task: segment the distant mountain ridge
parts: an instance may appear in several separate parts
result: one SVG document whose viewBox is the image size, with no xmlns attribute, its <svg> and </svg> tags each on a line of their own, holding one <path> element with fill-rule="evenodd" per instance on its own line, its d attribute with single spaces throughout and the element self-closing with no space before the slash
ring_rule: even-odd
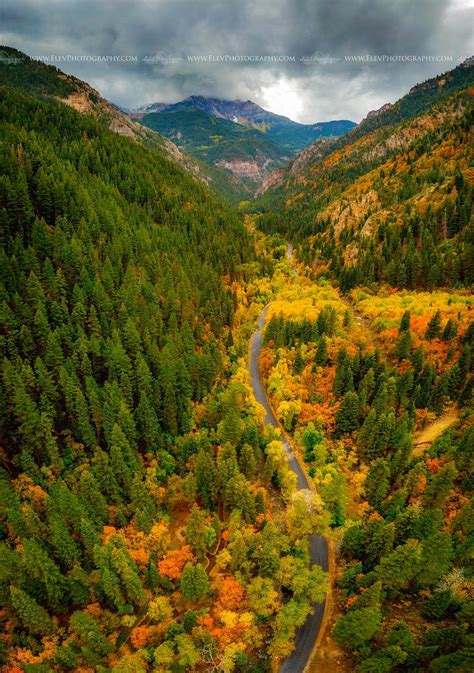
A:
<svg viewBox="0 0 474 673">
<path fill-rule="evenodd" d="M 266 110 L 250 100 L 230 100 L 198 95 L 192 95 L 178 102 L 169 104 L 157 102 L 139 107 L 134 112 L 146 114 L 153 113 L 171 113 L 194 110 L 200 110 L 213 117 L 224 119 L 246 126 L 251 126 L 265 133 L 271 140 L 291 153 L 297 152 L 321 137 L 339 136 L 353 128 L 356 124 L 349 120 L 337 120 L 326 122 L 318 122 L 311 124 L 303 124 L 292 120 L 285 116 Z"/>
<path fill-rule="evenodd" d="M 140 118 L 142 124 L 156 131 L 170 140 L 191 155 L 219 173 L 222 179 L 221 183 L 225 190 L 236 195 L 240 198 L 252 195 L 268 173 L 280 167 L 290 159 L 291 155 L 274 143 L 263 133 L 256 128 L 235 123 L 223 118 L 217 118 L 199 109 L 177 110 L 173 113 L 149 113 Z"/>
<path fill-rule="evenodd" d="M 310 124 L 301 124 L 281 115 L 275 114 L 262 108 L 252 101 L 230 100 L 194 95 L 176 103 L 152 103 L 136 109 L 131 116 L 146 126 L 160 133 L 216 172 L 225 188 L 235 198 L 251 197 L 265 180 L 269 173 L 283 166 L 299 152 L 321 138 L 336 138 L 356 127 L 355 123 L 348 120 L 340 120 Z"/>
</svg>

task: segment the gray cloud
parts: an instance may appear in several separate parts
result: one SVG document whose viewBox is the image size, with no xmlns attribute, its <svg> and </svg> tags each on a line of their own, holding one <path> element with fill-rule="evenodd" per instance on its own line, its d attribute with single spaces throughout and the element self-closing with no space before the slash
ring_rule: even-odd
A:
<svg viewBox="0 0 474 673">
<path fill-rule="evenodd" d="M 20 49 L 31 55 L 120 56 L 137 57 L 138 62 L 57 62 L 58 67 L 88 81 L 110 100 L 129 106 L 155 101 L 172 102 L 195 93 L 230 98 L 248 98 L 277 112 L 291 111 L 298 120 L 307 122 L 339 118 L 359 120 L 371 109 L 398 98 L 417 82 L 454 67 L 460 57 L 467 57 L 473 49 L 471 25 L 473 8 L 472 0 L 280 0 L 136 0 L 132 3 L 127 0 L 4 0 L 0 15 L 0 41 Z M 295 57 L 293 62 L 189 62 L 188 57 L 214 55 Z M 382 56 L 452 56 L 453 61 L 403 62 L 354 62 L 346 59 L 367 54 Z M 142 58 L 161 54 L 161 63 L 144 63 Z M 313 56 L 317 58 L 310 64 L 301 63 L 301 58 Z M 181 59 L 177 62 L 163 62 L 166 58 Z"/>
</svg>

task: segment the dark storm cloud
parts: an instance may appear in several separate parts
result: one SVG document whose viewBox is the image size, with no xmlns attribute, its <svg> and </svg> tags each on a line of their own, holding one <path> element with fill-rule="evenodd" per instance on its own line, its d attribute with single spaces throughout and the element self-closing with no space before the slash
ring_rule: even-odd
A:
<svg viewBox="0 0 474 673">
<path fill-rule="evenodd" d="M 401 95 L 416 82 L 455 66 L 457 62 L 349 62 L 347 58 L 364 55 L 391 56 L 467 56 L 472 48 L 470 0 L 225 0 L 111 0 L 107 1 L 73 0 L 4 0 L 0 15 L 0 41 L 34 55 L 115 56 L 135 58 L 133 62 L 57 62 L 57 66 L 88 81 L 110 99 L 128 106 L 154 101 L 174 101 L 194 93 L 231 98 L 250 98 L 263 105 L 291 109 L 303 122 L 345 117 L 359 120 L 367 111 Z M 188 58 L 206 56 L 276 56 L 294 58 L 289 62 L 189 62 Z M 146 63 L 141 59 L 158 55 L 157 63 Z M 310 63 L 301 63 L 302 57 L 317 57 Z"/>
</svg>

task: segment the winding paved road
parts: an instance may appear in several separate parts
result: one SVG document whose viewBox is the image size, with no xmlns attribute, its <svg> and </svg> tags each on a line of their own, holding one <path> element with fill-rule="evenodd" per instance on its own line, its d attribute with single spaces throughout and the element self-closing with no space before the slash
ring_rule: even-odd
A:
<svg viewBox="0 0 474 673">
<path fill-rule="evenodd" d="M 290 468 L 297 476 L 297 485 L 300 490 L 309 488 L 307 479 L 292 450 L 286 434 L 282 431 L 268 402 L 260 375 L 258 363 L 262 345 L 263 330 L 268 307 L 266 307 L 259 318 L 258 329 L 253 335 L 251 343 L 249 367 L 252 385 L 256 399 L 265 409 L 265 423 L 269 423 L 280 431 L 283 445 L 287 454 Z M 325 602 L 315 604 L 313 613 L 309 615 L 305 623 L 297 632 L 295 650 L 280 666 L 280 673 L 302 673 L 307 665 L 320 630 L 324 614 Z M 320 564 L 324 570 L 328 572 L 328 548 L 326 539 L 317 535 L 310 535 L 309 540 L 309 545 L 311 564 Z M 291 247 L 289 245 L 286 256 L 291 259 Z"/>
</svg>

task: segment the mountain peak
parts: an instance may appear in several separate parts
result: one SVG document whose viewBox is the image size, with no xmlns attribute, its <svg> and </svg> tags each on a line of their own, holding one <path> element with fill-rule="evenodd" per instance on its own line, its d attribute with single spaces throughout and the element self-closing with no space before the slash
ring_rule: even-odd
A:
<svg viewBox="0 0 474 673">
<path fill-rule="evenodd" d="M 287 119 L 265 110 L 257 104 L 249 99 L 245 100 L 237 99 L 233 100 L 211 96 L 206 96 L 198 94 L 193 94 L 175 103 L 162 103 L 158 102 L 149 104 L 137 108 L 133 111 L 141 113 L 164 112 L 175 112 L 179 110 L 194 108 L 199 109 L 213 116 L 224 118 L 234 121 L 239 118 L 240 123 L 253 122 L 256 115 L 267 117 Z"/>
<path fill-rule="evenodd" d="M 353 121 L 345 120 L 339 120 L 335 122 L 316 122 L 312 124 L 303 124 L 294 121 L 285 116 L 274 113 L 265 109 L 250 99 L 244 101 L 240 99 L 232 100 L 223 98 L 209 97 L 197 94 L 193 94 L 178 102 L 168 104 L 156 102 L 136 108 L 134 112 L 147 114 L 152 113 L 171 113 L 185 110 L 198 109 L 213 117 L 225 119 L 246 126 L 250 126 L 266 132 L 271 128 L 293 128 L 302 131 L 312 129 L 313 135 L 316 131 L 316 137 L 320 135 L 339 135 L 356 125 Z M 333 123 L 340 124 L 340 129 L 333 133 L 331 127 Z M 309 143 L 304 143 L 295 149 L 300 149 Z"/>
</svg>

